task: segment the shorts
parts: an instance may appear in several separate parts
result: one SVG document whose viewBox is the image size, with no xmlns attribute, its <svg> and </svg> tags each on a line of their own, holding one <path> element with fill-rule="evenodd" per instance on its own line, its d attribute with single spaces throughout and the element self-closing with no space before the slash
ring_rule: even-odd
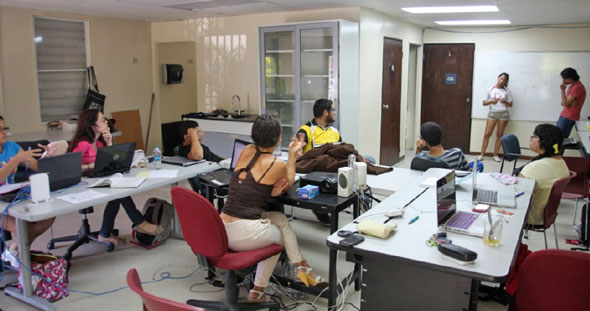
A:
<svg viewBox="0 0 590 311">
<path fill-rule="evenodd" d="M 489 111 L 488 113 L 488 117 L 486 118 L 493 120 L 509 120 L 509 111 Z"/>
</svg>

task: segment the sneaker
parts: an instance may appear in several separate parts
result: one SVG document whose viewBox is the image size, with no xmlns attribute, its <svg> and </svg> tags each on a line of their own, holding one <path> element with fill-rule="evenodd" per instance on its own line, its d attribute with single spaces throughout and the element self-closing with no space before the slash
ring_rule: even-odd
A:
<svg viewBox="0 0 590 311">
<path fill-rule="evenodd" d="M 480 163 L 483 159 L 483 155 L 479 155 L 476 157 L 477 161 L 480 161 Z"/>
<path fill-rule="evenodd" d="M 501 160 L 496 154 L 494 157 L 493 155 L 493 160 L 496 162 L 501 162 Z"/>
<path fill-rule="evenodd" d="M 2 261 L 10 263 L 11 266 L 15 268 L 19 268 L 18 253 L 16 249 L 14 249 L 7 247 L 4 251 L 1 256 Z"/>
</svg>

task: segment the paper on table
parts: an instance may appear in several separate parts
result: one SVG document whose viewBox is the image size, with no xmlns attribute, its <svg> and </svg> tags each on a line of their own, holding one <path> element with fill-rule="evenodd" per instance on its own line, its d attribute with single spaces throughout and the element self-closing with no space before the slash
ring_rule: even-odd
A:
<svg viewBox="0 0 590 311">
<path fill-rule="evenodd" d="M 109 195 L 107 194 L 92 190 L 89 190 L 81 192 L 67 195 L 65 195 L 57 198 L 73 204 L 87 201 L 100 198 Z"/>
<path fill-rule="evenodd" d="M 175 178 L 177 174 L 178 170 L 172 169 L 162 169 L 158 170 L 151 170 L 149 174 L 149 178 Z"/>
<path fill-rule="evenodd" d="M 30 184 L 28 183 L 30 182 L 24 182 L 22 183 L 6 184 L 2 186 L 0 186 L 0 194 L 4 194 L 9 193 L 22 188 Z"/>
<path fill-rule="evenodd" d="M 147 178 L 150 176 L 150 171 L 146 170 L 144 171 L 140 171 L 136 176 L 136 177 L 140 177 Z"/>
</svg>

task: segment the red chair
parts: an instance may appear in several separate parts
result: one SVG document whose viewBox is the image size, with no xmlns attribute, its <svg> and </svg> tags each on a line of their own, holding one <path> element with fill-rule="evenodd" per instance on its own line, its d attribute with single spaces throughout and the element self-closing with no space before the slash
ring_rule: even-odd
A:
<svg viewBox="0 0 590 311">
<path fill-rule="evenodd" d="M 144 291 L 136 269 L 133 268 L 128 271 L 127 278 L 127 282 L 130 288 L 142 298 L 144 311 L 167 311 L 171 310 L 184 311 L 206 311 L 203 309 L 199 308 L 167 299 L 155 296 Z"/>
<path fill-rule="evenodd" d="M 512 305 L 519 311 L 568 310 L 588 310 L 590 306 L 590 254 L 566 250 L 541 250 L 531 253 L 525 260 L 520 271 L 517 290 Z"/>
<path fill-rule="evenodd" d="M 562 194 L 567 185 L 571 180 L 577 176 L 576 172 L 570 171 L 570 176 L 557 180 L 553 185 L 549 198 L 544 210 L 544 221 L 542 225 L 538 225 L 526 224 L 525 227 L 526 230 L 531 230 L 544 233 L 545 248 L 548 249 L 546 235 L 546 230 L 553 225 L 555 238 L 556 248 L 560 248 L 558 246 L 556 227 L 554 223 L 557 216 L 557 210 L 559 206 Z"/>
<path fill-rule="evenodd" d="M 206 199 L 192 190 L 180 187 L 173 187 L 171 191 L 172 200 L 179 219 L 184 238 L 195 255 L 204 255 L 210 264 L 217 268 L 225 269 L 225 302 L 217 302 L 188 299 L 187 304 L 212 310 L 255 310 L 262 309 L 279 310 L 280 306 L 277 302 L 248 303 L 238 303 L 238 289 L 235 271 L 245 269 L 255 265 L 259 262 L 280 253 L 284 249 L 281 245 L 275 244 L 256 250 L 240 252 L 235 252 L 228 249 L 228 240 L 224 225 L 215 207 Z"/>
<path fill-rule="evenodd" d="M 562 195 L 562 199 L 576 199 L 576 205 L 574 213 L 573 222 L 574 228 L 576 228 L 576 218 L 578 206 L 578 199 L 585 199 L 588 204 L 589 200 L 589 195 L 590 183 L 588 177 L 588 172 L 590 168 L 590 159 L 585 157 L 564 157 L 563 158 L 570 170 L 576 172 L 577 176 L 569 182 Z"/>
</svg>

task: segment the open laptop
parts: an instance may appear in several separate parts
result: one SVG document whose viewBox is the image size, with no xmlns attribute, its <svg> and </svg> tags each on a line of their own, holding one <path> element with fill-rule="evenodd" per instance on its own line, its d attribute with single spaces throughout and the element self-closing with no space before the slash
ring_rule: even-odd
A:
<svg viewBox="0 0 590 311">
<path fill-rule="evenodd" d="M 473 191 L 472 196 L 472 201 L 475 203 L 487 204 L 491 205 L 505 207 L 514 208 L 516 207 L 516 203 L 513 191 L 501 191 L 499 192 L 495 190 L 483 189 L 477 186 L 477 177 L 478 173 L 477 168 L 477 159 L 476 159 L 473 166 L 472 183 L 472 187 Z"/>
<path fill-rule="evenodd" d="M 457 203 L 456 199 L 455 172 L 453 170 L 443 177 L 437 180 L 436 187 L 437 211 L 437 218 L 439 229 L 441 230 L 459 233 L 474 236 L 483 237 L 483 224 L 479 219 L 481 215 L 474 213 L 456 210 Z"/>
<path fill-rule="evenodd" d="M 136 143 L 134 142 L 125 143 L 111 146 L 107 146 L 98 148 L 93 170 L 84 171 L 84 176 L 95 177 L 101 177 L 114 174 L 127 172 L 130 170 L 135 151 Z"/>
<path fill-rule="evenodd" d="M 46 157 L 38 160 L 37 171 L 39 173 L 48 173 L 50 191 L 53 191 L 69 187 L 78 183 L 81 181 L 82 165 L 82 153 L 78 152 L 71 152 L 73 153 L 68 153 L 51 157 Z"/>
<path fill-rule="evenodd" d="M 163 156 L 162 158 L 162 162 L 164 163 L 182 166 L 185 167 L 200 163 L 205 161 L 206 160 L 202 160 L 194 161 L 182 156 Z"/>
<path fill-rule="evenodd" d="M 207 173 L 199 174 L 199 178 L 211 184 L 214 184 L 218 186 L 225 186 L 229 185 L 230 180 L 240 155 L 244 148 L 252 143 L 238 139 L 234 139 L 234 144 L 231 161 L 230 168 L 228 169 L 221 169 L 211 172 Z"/>
</svg>

